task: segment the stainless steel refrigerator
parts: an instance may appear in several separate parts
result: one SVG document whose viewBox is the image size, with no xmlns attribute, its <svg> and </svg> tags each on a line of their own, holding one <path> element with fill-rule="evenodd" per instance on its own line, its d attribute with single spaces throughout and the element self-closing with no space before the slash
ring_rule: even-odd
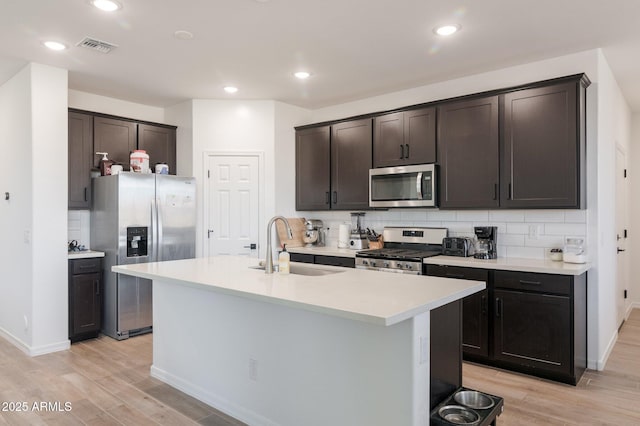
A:
<svg viewBox="0 0 640 426">
<path fill-rule="evenodd" d="M 196 204 L 196 186 L 194 178 L 155 174 L 123 173 L 112 176 L 92 178 L 94 199 L 91 214 L 91 248 L 105 252 L 104 267 L 103 314 L 102 333 L 119 340 L 152 331 L 152 284 L 150 280 L 117 274 L 111 271 L 111 266 L 191 258 L 195 257 Z"/>
</svg>

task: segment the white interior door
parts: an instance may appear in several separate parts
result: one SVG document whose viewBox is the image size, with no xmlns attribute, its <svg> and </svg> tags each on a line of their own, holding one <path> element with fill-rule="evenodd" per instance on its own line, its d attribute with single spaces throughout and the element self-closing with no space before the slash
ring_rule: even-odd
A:
<svg viewBox="0 0 640 426">
<path fill-rule="evenodd" d="M 626 292 L 628 283 L 628 268 L 627 241 L 628 218 L 627 211 L 628 207 L 627 200 L 628 193 L 626 173 L 626 157 L 624 152 L 616 148 L 616 215 L 617 261 L 616 303 L 617 309 L 617 325 L 620 326 L 624 320 L 627 308 Z"/>
<path fill-rule="evenodd" d="M 208 172 L 208 202 L 205 216 L 207 220 L 208 244 L 208 255 L 241 255 L 253 257 L 258 257 L 259 228 L 259 157 L 255 155 L 210 155 L 207 160 Z"/>
</svg>

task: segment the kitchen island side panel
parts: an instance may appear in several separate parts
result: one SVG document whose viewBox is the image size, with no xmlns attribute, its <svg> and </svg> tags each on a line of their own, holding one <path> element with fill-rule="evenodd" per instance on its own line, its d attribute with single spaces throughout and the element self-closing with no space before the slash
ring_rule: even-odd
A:
<svg viewBox="0 0 640 426">
<path fill-rule="evenodd" d="M 429 408 L 429 350 L 429 312 L 387 327 L 259 301 L 154 279 L 154 327 L 152 375 L 157 378 L 238 419 L 254 425 L 390 425 L 427 425 Z"/>
</svg>

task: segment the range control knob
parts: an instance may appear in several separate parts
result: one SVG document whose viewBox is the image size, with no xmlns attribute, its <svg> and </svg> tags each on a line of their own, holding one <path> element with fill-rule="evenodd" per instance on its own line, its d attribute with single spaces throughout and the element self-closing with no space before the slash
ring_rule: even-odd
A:
<svg viewBox="0 0 640 426">
<path fill-rule="evenodd" d="M 375 261 L 371 261 L 370 264 L 370 266 L 374 267 L 376 266 L 376 262 Z"/>
<path fill-rule="evenodd" d="M 389 262 L 384 262 L 383 266 L 386 268 L 389 268 Z"/>
<path fill-rule="evenodd" d="M 406 265 L 405 263 L 405 268 L 411 270 L 413 269 L 413 265 L 408 263 Z"/>
<path fill-rule="evenodd" d="M 362 260 L 362 265 L 367 265 L 370 263 L 366 260 Z"/>
</svg>

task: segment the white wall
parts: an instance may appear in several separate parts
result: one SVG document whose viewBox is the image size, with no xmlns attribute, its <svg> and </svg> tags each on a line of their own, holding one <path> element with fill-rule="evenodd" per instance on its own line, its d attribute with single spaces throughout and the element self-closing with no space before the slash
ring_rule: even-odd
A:
<svg viewBox="0 0 640 426">
<path fill-rule="evenodd" d="M 113 115 L 145 121 L 167 124 L 175 124 L 170 122 L 165 122 L 165 109 L 131 102 L 80 91 L 74 90 L 68 90 L 68 107 L 73 108 Z"/>
<path fill-rule="evenodd" d="M 640 308 L 640 238 L 636 238 L 640 230 L 640 191 L 636 190 L 640 187 L 640 173 L 636 165 L 640 164 L 640 113 L 635 113 L 632 118 L 632 126 L 630 146 L 630 156 L 627 158 L 628 162 L 628 174 L 630 181 L 630 187 L 635 190 L 631 190 L 630 203 L 631 210 L 630 215 L 630 228 L 629 232 L 630 242 L 626 247 L 630 250 L 629 257 L 630 270 L 629 293 L 629 297 L 630 301 L 634 307 Z"/>
<path fill-rule="evenodd" d="M 67 71 L 38 64 L 29 64 L 0 88 L 0 145 L 10 159 L 0 171 L 3 192 L 11 192 L 10 200 L 2 202 L 0 210 L 0 227 L 4 238 L 0 242 L 0 269 L 2 273 L 0 284 L 0 334 L 7 338 L 28 354 L 35 355 L 68 348 L 67 259 L 66 247 L 67 227 Z"/>
<path fill-rule="evenodd" d="M 44 353 L 67 348 L 69 344 L 68 337 L 68 307 L 67 249 L 66 245 L 67 231 L 68 182 L 67 164 L 68 154 L 67 95 L 68 91 L 67 70 L 32 63 L 32 89 L 31 93 L 32 105 L 32 166 L 33 184 L 32 189 L 33 247 L 33 319 L 32 352 Z"/>
<path fill-rule="evenodd" d="M 32 233 L 33 225 L 32 221 L 33 201 L 31 195 L 33 177 L 31 119 L 31 67 L 27 66 L 12 78 L 0 87 L 0 148 L 7 160 L 0 169 L 0 236 L 0 269 L 2 276 L 0 283 L 0 333 L 24 349 L 32 344 L 32 333 L 30 327 L 25 326 L 25 317 L 30 324 L 32 316 L 33 274 L 33 263 L 32 246 L 24 241 L 25 232 Z M 5 192 L 10 192 L 10 200 L 5 201 Z"/>
<path fill-rule="evenodd" d="M 165 112 L 165 116 L 168 122 L 178 127 L 176 133 L 176 174 L 183 176 L 193 176 L 193 102 L 191 100 L 166 108 Z"/>
<path fill-rule="evenodd" d="M 600 50 L 591 50 L 570 55 L 438 83 L 312 111 L 309 123 L 338 119 L 376 111 L 383 111 L 410 105 L 585 72 L 594 84 L 588 89 L 587 170 L 588 209 L 584 211 L 476 211 L 472 212 L 406 211 L 377 212 L 367 213 L 367 219 L 377 226 L 388 224 L 434 225 L 440 223 L 452 230 L 454 234 L 467 235 L 474 224 L 494 224 L 498 226 L 502 256 L 541 258 L 548 248 L 559 245 L 565 235 L 586 235 L 588 247 L 594 266 L 588 275 L 588 355 L 590 368 L 603 368 L 617 333 L 615 326 L 615 233 L 614 229 L 615 209 L 614 196 L 615 140 L 624 140 L 625 120 L 616 120 L 617 114 L 628 114 L 628 109 L 604 58 Z M 331 224 L 330 238 L 336 238 L 337 224 L 350 218 L 347 213 L 333 212 L 298 212 L 299 216 L 325 219 Z M 530 226 L 536 226 L 540 237 L 536 240 L 529 237 Z"/>
</svg>

